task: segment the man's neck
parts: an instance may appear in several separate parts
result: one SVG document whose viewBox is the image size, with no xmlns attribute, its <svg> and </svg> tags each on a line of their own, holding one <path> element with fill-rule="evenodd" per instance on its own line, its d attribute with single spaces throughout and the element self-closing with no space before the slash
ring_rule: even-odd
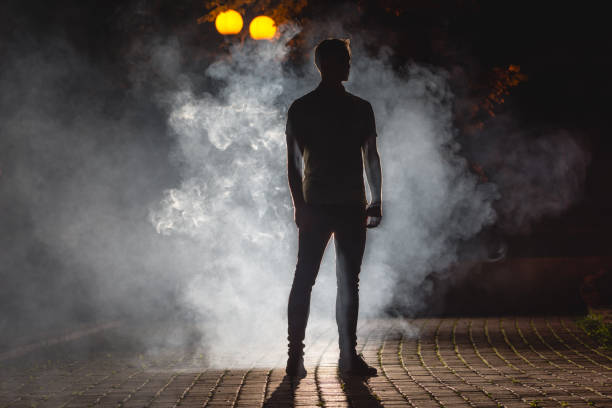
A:
<svg viewBox="0 0 612 408">
<path fill-rule="evenodd" d="M 343 91 L 345 90 L 343 85 L 341 81 L 322 79 L 319 85 L 319 88 L 326 90 L 335 91 Z"/>
</svg>

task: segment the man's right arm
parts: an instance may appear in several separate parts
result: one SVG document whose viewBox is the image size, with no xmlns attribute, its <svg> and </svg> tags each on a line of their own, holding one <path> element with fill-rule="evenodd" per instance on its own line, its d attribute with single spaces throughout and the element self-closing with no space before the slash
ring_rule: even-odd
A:
<svg viewBox="0 0 612 408">
<path fill-rule="evenodd" d="M 382 216 L 382 176 L 380 159 L 376 143 L 377 135 L 374 114 L 371 106 L 368 102 L 366 117 L 368 120 L 368 133 L 362 149 L 365 166 L 365 170 L 369 185 L 371 194 L 371 202 L 367 209 L 368 217 L 368 222 L 367 227 L 372 228 L 377 227 L 380 223 Z"/>
<path fill-rule="evenodd" d="M 288 118 L 286 133 L 287 153 L 287 162 L 288 178 L 295 214 L 295 221 L 298 226 L 300 225 L 300 220 L 305 204 L 302 187 L 302 153 L 292 128 L 291 109 Z"/>
</svg>

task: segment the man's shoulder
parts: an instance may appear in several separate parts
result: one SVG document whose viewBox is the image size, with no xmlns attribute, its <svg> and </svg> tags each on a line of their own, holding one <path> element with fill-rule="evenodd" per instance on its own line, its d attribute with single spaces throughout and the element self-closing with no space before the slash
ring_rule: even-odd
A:
<svg viewBox="0 0 612 408">
<path fill-rule="evenodd" d="M 294 100 L 290 106 L 289 110 L 294 111 L 302 109 L 307 107 L 313 103 L 315 102 L 315 91 L 312 91 Z"/>
<path fill-rule="evenodd" d="M 365 99 L 353 94 L 349 92 L 346 92 L 346 93 L 356 106 L 357 106 L 364 109 L 371 109 L 371 103 Z"/>
<path fill-rule="evenodd" d="M 289 108 L 289 113 L 293 115 L 307 111 L 311 108 L 321 104 L 321 98 L 316 89 L 294 100 Z M 346 98 L 350 101 L 350 105 L 355 107 L 362 112 L 366 114 L 372 110 L 371 103 L 365 99 L 346 91 L 345 92 Z"/>
</svg>

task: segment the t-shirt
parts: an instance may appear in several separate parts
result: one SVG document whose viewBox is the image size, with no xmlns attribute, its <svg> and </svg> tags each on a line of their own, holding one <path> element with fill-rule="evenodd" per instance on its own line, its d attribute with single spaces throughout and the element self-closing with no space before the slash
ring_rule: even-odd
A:
<svg viewBox="0 0 612 408">
<path fill-rule="evenodd" d="M 303 155 L 304 165 L 303 193 L 305 202 L 309 204 L 366 204 L 365 188 L 363 177 L 363 162 L 361 148 L 369 137 L 376 134 L 375 121 L 371 103 L 348 92 L 341 86 L 337 88 L 329 88 L 320 84 L 315 90 L 294 101 L 289 109 L 286 132 L 295 138 Z"/>
</svg>

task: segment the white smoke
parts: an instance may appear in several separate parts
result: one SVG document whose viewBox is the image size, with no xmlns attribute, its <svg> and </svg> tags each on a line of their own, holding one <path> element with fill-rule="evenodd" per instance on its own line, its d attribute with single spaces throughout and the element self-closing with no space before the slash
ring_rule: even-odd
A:
<svg viewBox="0 0 612 408">
<path fill-rule="evenodd" d="M 530 232 L 534 224 L 546 217 L 555 217 L 561 215 L 582 196 L 584 183 L 590 156 L 569 131 L 564 129 L 526 130 L 520 129 L 510 117 L 498 119 L 497 124 L 486 129 L 474 154 L 476 160 L 485 168 L 498 186 L 503 199 L 496 203 L 496 208 L 500 215 L 498 222 L 499 227 L 509 234 L 525 234 Z"/>
<path fill-rule="evenodd" d="M 198 272 L 187 285 L 186 302 L 200 317 L 207 336 L 219 336 L 212 343 L 212 356 L 239 346 L 248 338 L 252 348 L 259 344 L 282 344 L 286 329 L 286 304 L 295 264 L 297 230 L 295 226 L 286 176 L 285 119 L 289 102 L 315 87 L 318 81 L 313 65 L 305 78 L 283 69 L 282 63 L 288 51 L 284 44 L 296 31 L 287 26 L 279 41 L 249 42 L 232 46 L 228 56 L 211 64 L 204 73 L 222 84 L 217 93 L 197 94 L 191 86 L 183 86 L 163 99 L 169 105 L 168 123 L 176 139 L 175 157 L 181 161 L 184 177 L 180 186 L 166 191 L 160 205 L 151 212 L 151 220 L 159 233 L 166 235 L 186 235 L 192 239 L 191 256 Z M 395 284 L 402 278 L 418 285 L 429 272 L 447 267 L 456 260 L 456 247 L 460 240 L 470 238 L 496 219 L 491 205 L 497 194 L 493 184 L 479 184 L 458 152 L 451 123 L 452 96 L 443 72 L 415 65 L 407 67 L 407 75 L 401 77 L 392 69 L 385 56 L 369 57 L 358 40 L 352 39 L 353 61 L 347 90 L 371 101 L 375 110 L 384 178 L 384 220 L 380 227 L 368 233 L 368 245 L 361 276 L 361 316 L 379 316 L 391 300 Z M 330 244 L 313 293 L 311 322 L 332 318 L 336 287 L 333 269 L 333 248 Z M 406 305 L 413 303 L 412 293 L 405 293 Z"/>
<path fill-rule="evenodd" d="M 285 127 L 286 111 L 291 101 L 314 88 L 319 80 L 310 56 L 306 67 L 289 63 L 286 41 L 298 30 L 285 26 L 283 36 L 275 41 L 237 43 L 213 62 L 197 58 L 191 42 L 173 38 L 144 39 L 134 44 L 135 56 L 129 55 L 131 87 L 117 82 L 127 74 L 116 67 L 100 66 L 62 39 L 49 38 L 41 43 L 21 39 L 7 48 L 6 63 L 0 65 L 0 149 L 3 243 L 0 255 L 2 280 L 0 330 L 11 335 L 0 338 L 1 344 L 11 344 L 13 333 L 40 335 L 40 329 L 110 319 L 126 319 L 126 332 L 150 346 L 202 342 L 208 360 L 245 348 L 282 353 L 286 330 L 286 306 L 297 254 L 297 239 L 286 176 Z M 360 38 L 352 36 L 352 71 L 346 89 L 372 102 L 375 111 L 383 169 L 384 223 L 369 232 L 361 279 L 361 316 L 379 316 L 389 305 L 416 312 L 424 307 L 425 279 L 432 271 L 444 270 L 458 261 L 457 246 L 497 219 L 505 231 L 521 231 L 545 215 L 558 215 L 579 197 L 589 157 L 567 132 L 546 133 L 536 138 L 513 125 L 487 126 L 481 140 L 471 140 L 470 153 L 495 183 L 480 183 L 468 169 L 451 120 L 453 99 L 443 70 L 412 64 L 393 70 L 387 48 L 372 56 Z M 313 294 L 309 335 L 333 318 L 335 291 L 333 245 L 329 245 Z M 300 34 L 310 48 L 327 36 L 347 37 L 338 24 L 329 24 Z"/>
</svg>

